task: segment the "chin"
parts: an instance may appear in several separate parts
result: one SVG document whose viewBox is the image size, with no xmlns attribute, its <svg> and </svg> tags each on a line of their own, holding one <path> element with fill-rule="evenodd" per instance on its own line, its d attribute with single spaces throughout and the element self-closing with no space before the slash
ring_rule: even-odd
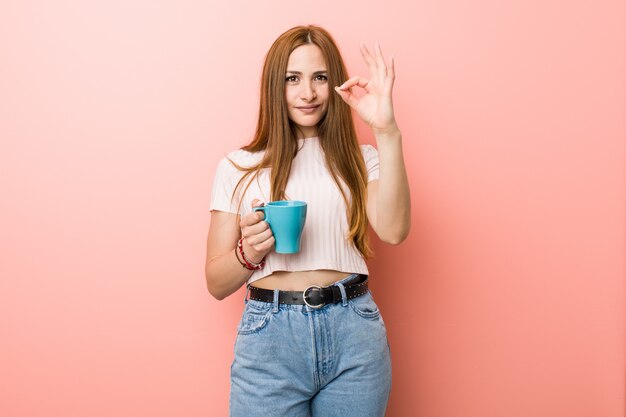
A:
<svg viewBox="0 0 626 417">
<path fill-rule="evenodd" d="M 307 122 L 296 120 L 292 120 L 296 127 L 303 129 L 302 128 L 308 129 L 311 128 L 318 126 L 320 120 L 318 119 L 314 121 L 309 120 L 305 121 Z"/>
</svg>

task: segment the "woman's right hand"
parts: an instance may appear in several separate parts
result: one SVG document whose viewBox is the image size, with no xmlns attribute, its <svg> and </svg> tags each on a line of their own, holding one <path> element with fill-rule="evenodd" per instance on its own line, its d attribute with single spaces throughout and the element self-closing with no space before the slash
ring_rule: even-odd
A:
<svg viewBox="0 0 626 417">
<path fill-rule="evenodd" d="M 240 225 L 241 230 L 243 250 L 247 258 L 253 262 L 258 263 L 273 249 L 275 241 L 274 237 L 268 223 L 264 221 L 264 215 L 263 211 L 254 211 L 241 218 Z M 252 208 L 264 205 L 261 201 L 255 199 L 252 203 Z"/>
</svg>

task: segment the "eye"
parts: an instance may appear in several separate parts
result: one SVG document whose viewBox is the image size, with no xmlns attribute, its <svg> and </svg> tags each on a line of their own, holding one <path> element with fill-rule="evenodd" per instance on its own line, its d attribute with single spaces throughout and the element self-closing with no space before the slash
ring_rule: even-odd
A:
<svg viewBox="0 0 626 417">
<path fill-rule="evenodd" d="M 291 76 L 287 76 L 286 78 L 286 82 L 290 82 L 292 83 L 297 82 L 298 79 L 297 76 L 293 75 Z"/>
<path fill-rule="evenodd" d="M 315 76 L 315 80 L 322 81 L 327 81 L 328 79 L 329 78 L 325 75 L 320 75 L 322 74 Z"/>
</svg>

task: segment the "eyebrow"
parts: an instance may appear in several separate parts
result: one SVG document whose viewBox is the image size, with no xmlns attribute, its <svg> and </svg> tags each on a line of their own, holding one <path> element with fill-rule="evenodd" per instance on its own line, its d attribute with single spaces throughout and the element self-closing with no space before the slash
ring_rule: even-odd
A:
<svg viewBox="0 0 626 417">
<path fill-rule="evenodd" d="M 287 73 L 289 73 L 297 75 L 302 75 L 302 72 L 298 71 L 292 71 L 288 70 Z M 317 71 L 312 74 L 315 75 L 324 74 L 328 72 L 327 70 L 323 70 L 321 71 Z"/>
</svg>

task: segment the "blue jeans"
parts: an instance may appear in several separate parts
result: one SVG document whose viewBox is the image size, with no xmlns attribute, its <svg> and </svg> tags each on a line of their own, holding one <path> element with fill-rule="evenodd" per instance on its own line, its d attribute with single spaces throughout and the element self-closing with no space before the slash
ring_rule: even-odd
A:
<svg viewBox="0 0 626 417">
<path fill-rule="evenodd" d="M 235 356 L 231 369 L 230 417 L 333 417 L 338 416 L 379 417 L 384 416 L 391 386 L 391 358 L 385 326 L 379 310 L 370 293 L 350 300 L 346 299 L 343 284 L 359 276 L 354 274 L 334 283 L 340 287 L 343 298 L 342 302 L 314 309 L 304 305 L 277 304 L 277 290 L 273 302 L 246 301 L 235 344 Z"/>
</svg>

